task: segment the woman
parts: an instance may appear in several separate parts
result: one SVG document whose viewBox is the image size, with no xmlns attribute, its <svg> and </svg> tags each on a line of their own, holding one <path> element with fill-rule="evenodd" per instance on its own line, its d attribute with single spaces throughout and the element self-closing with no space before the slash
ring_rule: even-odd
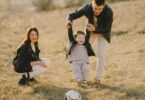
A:
<svg viewBox="0 0 145 100">
<path fill-rule="evenodd" d="M 30 28 L 27 33 L 26 39 L 24 40 L 18 48 L 17 50 L 17 54 L 19 54 L 18 60 L 19 58 L 22 63 L 21 64 L 21 69 L 24 71 L 29 72 L 30 78 L 29 82 L 30 81 L 35 80 L 34 77 L 46 71 L 48 66 L 48 59 L 46 58 L 40 59 L 39 56 L 40 50 L 38 46 L 38 43 L 39 33 L 37 28 Z M 28 82 L 27 77 L 26 79 L 25 75 L 23 75 L 19 82 L 20 85 L 26 85 Z"/>
</svg>

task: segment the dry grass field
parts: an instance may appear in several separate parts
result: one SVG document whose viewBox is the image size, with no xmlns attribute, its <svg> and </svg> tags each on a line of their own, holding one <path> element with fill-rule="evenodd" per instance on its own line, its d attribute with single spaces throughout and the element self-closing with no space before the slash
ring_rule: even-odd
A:
<svg viewBox="0 0 145 100">
<path fill-rule="evenodd" d="M 105 72 L 103 76 L 102 82 L 106 87 L 94 88 L 90 88 L 86 89 L 78 88 L 73 79 L 73 75 L 70 66 L 68 62 L 65 58 L 65 49 L 67 42 L 67 34 L 66 30 L 65 25 L 66 18 L 69 12 L 77 8 L 70 8 L 58 10 L 43 12 L 26 12 L 12 13 L 7 16 L 0 18 L 0 100 L 63 100 L 66 92 L 71 89 L 75 89 L 79 91 L 82 96 L 82 100 L 145 100 L 145 12 L 145 0 L 132 0 L 128 1 L 110 4 L 114 12 L 114 20 L 113 24 L 112 33 L 111 43 L 107 51 L 106 63 L 105 68 Z M 47 73 L 43 74 L 37 78 L 38 83 L 33 83 L 32 86 L 24 87 L 17 84 L 21 76 L 20 74 L 14 72 L 12 63 L 12 59 L 14 58 L 17 46 L 19 45 L 24 38 L 27 28 L 32 26 L 36 26 L 39 30 L 40 34 L 39 42 L 41 50 L 41 57 L 46 57 L 51 60 L 51 64 L 48 69 Z M 92 57 L 90 60 L 90 71 L 89 80 L 92 82 L 95 76 L 96 64 L 96 58 Z M 86 23 L 85 17 L 83 17 L 79 20 L 77 20 L 73 23 L 74 27 L 74 30 L 83 30 Z M 95 43 L 92 43 L 93 47 L 95 49 Z"/>
</svg>

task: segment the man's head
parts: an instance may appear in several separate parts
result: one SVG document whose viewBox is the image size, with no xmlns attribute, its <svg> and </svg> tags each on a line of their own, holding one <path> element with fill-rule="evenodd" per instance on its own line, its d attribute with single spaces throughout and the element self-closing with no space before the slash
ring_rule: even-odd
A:
<svg viewBox="0 0 145 100">
<path fill-rule="evenodd" d="M 96 16 L 100 15 L 103 10 L 103 9 L 105 5 L 105 0 L 93 0 L 92 3 L 93 11 L 95 16 Z"/>
<path fill-rule="evenodd" d="M 81 31 L 77 31 L 75 35 L 75 39 L 77 43 L 82 45 L 83 44 L 85 43 L 85 33 Z"/>
</svg>

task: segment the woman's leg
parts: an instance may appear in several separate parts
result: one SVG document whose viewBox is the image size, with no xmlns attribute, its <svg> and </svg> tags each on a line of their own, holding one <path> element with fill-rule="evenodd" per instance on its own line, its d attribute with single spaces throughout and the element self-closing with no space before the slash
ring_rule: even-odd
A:
<svg viewBox="0 0 145 100">
<path fill-rule="evenodd" d="M 32 72 L 28 73 L 30 74 L 30 78 L 32 78 L 41 74 L 47 71 L 47 67 L 42 66 L 38 65 L 34 65 L 36 66 L 32 66 Z M 46 58 L 42 58 L 40 59 L 48 65 L 50 64 L 50 61 Z"/>
<path fill-rule="evenodd" d="M 41 58 L 42 61 L 48 65 L 50 65 L 50 60 L 47 58 Z"/>
<path fill-rule="evenodd" d="M 32 72 L 29 72 L 30 76 L 30 78 L 32 78 L 41 74 L 47 71 L 47 68 L 44 67 L 39 65 L 36 65 L 32 67 Z"/>
</svg>

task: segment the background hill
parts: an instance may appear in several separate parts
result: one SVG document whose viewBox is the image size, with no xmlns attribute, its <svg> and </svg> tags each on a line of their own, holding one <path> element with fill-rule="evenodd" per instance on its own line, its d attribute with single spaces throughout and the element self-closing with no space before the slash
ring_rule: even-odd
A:
<svg viewBox="0 0 145 100">
<path fill-rule="evenodd" d="M 145 0 L 132 0 L 130 1 L 123 1 L 109 4 L 112 8 L 114 12 L 114 19 L 112 31 L 112 36 L 111 43 L 108 49 L 108 54 L 106 59 L 105 72 L 104 77 L 103 75 L 102 83 L 105 84 L 105 87 L 84 89 L 78 88 L 73 80 L 73 75 L 67 60 L 65 58 L 65 48 L 67 41 L 67 34 L 65 26 L 66 16 L 67 18 L 68 13 L 74 10 L 79 7 L 66 8 L 58 10 L 48 11 L 28 11 L 14 12 L 4 16 L 0 18 L 0 61 L 1 59 L 0 68 L 0 100 L 63 100 L 65 92 L 71 89 L 76 89 L 80 92 L 82 96 L 82 100 L 145 100 L 145 51 L 145 12 L 144 14 L 145 6 Z M 14 58 L 17 46 L 19 45 L 24 38 L 27 27 L 35 26 L 39 29 L 40 33 L 40 37 L 39 41 L 41 50 L 41 57 L 48 57 L 51 61 L 51 66 L 49 66 L 48 72 L 42 75 L 38 79 L 39 83 L 34 84 L 29 87 L 20 87 L 17 83 L 21 76 L 13 71 L 12 60 Z M 86 20 L 84 16 L 80 20 L 76 20 L 73 24 L 74 26 L 74 30 L 83 30 L 85 26 Z M 96 63 L 96 57 L 90 59 L 90 81 L 93 81 L 95 75 Z M 95 48 L 95 43 L 92 43 L 93 47 Z"/>
</svg>

